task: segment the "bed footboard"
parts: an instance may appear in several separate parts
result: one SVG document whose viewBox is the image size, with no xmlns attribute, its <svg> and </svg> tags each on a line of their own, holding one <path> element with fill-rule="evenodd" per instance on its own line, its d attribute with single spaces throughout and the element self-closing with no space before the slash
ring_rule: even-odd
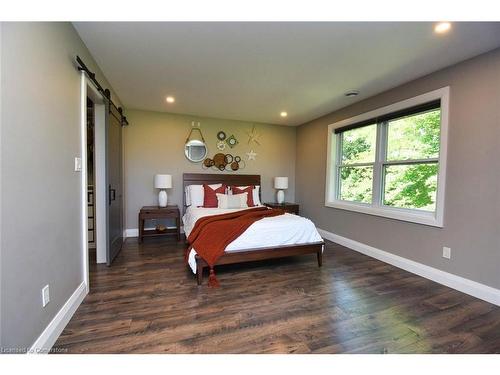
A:
<svg viewBox="0 0 500 375">
<path fill-rule="evenodd" d="M 296 245 L 291 245 L 276 247 L 257 249 L 251 249 L 240 251 L 229 252 L 220 257 L 216 264 L 217 265 L 232 264 L 278 258 L 309 254 L 316 254 L 317 258 L 318 266 L 322 267 L 322 259 L 324 242 L 317 242 L 313 243 Z M 200 257 L 197 255 L 195 256 L 197 268 L 196 276 L 198 285 L 201 285 L 203 280 L 203 270 L 209 267 L 207 263 Z"/>
</svg>

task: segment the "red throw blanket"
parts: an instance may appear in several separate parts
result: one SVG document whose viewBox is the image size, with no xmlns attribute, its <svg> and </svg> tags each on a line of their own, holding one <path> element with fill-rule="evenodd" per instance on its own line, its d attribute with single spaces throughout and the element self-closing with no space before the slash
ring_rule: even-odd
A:
<svg viewBox="0 0 500 375">
<path fill-rule="evenodd" d="M 255 222 L 263 218 L 276 216 L 284 214 L 284 211 L 280 209 L 269 209 L 266 207 L 260 207 L 241 211 L 232 213 L 208 216 L 198 219 L 188 238 L 189 246 L 186 253 L 186 258 L 192 248 L 194 247 L 199 256 L 205 260 L 210 268 L 210 273 L 208 285 L 212 287 L 218 287 L 219 285 L 214 272 L 214 266 L 217 261 L 223 254 L 227 246 L 242 234 L 249 227 Z"/>
</svg>

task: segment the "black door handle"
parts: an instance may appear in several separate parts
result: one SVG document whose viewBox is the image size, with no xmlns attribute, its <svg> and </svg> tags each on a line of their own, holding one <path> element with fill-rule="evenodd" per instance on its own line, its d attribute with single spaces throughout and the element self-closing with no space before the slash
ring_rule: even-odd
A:
<svg viewBox="0 0 500 375">
<path fill-rule="evenodd" d="M 109 185 L 109 205 L 111 205 L 111 202 L 115 200 L 116 198 L 116 190 L 111 188 L 111 185 Z"/>
</svg>

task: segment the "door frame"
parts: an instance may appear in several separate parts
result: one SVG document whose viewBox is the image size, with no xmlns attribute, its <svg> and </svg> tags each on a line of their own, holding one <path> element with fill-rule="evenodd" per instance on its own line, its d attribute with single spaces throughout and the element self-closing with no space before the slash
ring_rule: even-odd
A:
<svg viewBox="0 0 500 375">
<path fill-rule="evenodd" d="M 107 227 L 102 225 L 102 221 L 106 222 L 106 190 L 101 187 L 106 187 L 105 174 L 105 156 L 106 150 L 104 125 L 105 127 L 105 99 L 92 82 L 84 71 L 81 71 L 80 90 L 80 105 L 81 109 L 80 122 L 80 132 L 81 184 L 80 188 L 81 218 L 81 242 L 83 271 L 83 277 L 87 294 L 90 289 L 89 272 L 88 229 L 88 213 L 87 194 L 88 186 L 87 163 L 87 96 L 94 102 L 95 137 L 94 135 L 95 149 L 95 161 L 94 170 L 95 176 L 94 199 L 95 205 L 94 207 L 96 220 L 95 224 L 96 232 L 96 241 L 97 263 L 105 263 Z M 104 259 L 101 258 L 104 253 Z"/>
</svg>

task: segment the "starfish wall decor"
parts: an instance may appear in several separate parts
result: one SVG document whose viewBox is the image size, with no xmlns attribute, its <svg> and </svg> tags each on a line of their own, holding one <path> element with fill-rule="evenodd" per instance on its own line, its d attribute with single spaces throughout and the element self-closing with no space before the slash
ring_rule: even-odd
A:
<svg viewBox="0 0 500 375">
<path fill-rule="evenodd" d="M 250 144 L 253 142 L 260 146 L 260 142 L 259 139 L 261 136 L 261 134 L 259 133 L 254 125 L 251 131 L 248 131 L 246 132 L 249 138 L 248 139 L 248 144 Z"/>
<path fill-rule="evenodd" d="M 248 160 L 256 160 L 257 153 L 254 152 L 253 149 L 251 151 L 246 153 L 246 154 L 248 158 Z"/>
</svg>

